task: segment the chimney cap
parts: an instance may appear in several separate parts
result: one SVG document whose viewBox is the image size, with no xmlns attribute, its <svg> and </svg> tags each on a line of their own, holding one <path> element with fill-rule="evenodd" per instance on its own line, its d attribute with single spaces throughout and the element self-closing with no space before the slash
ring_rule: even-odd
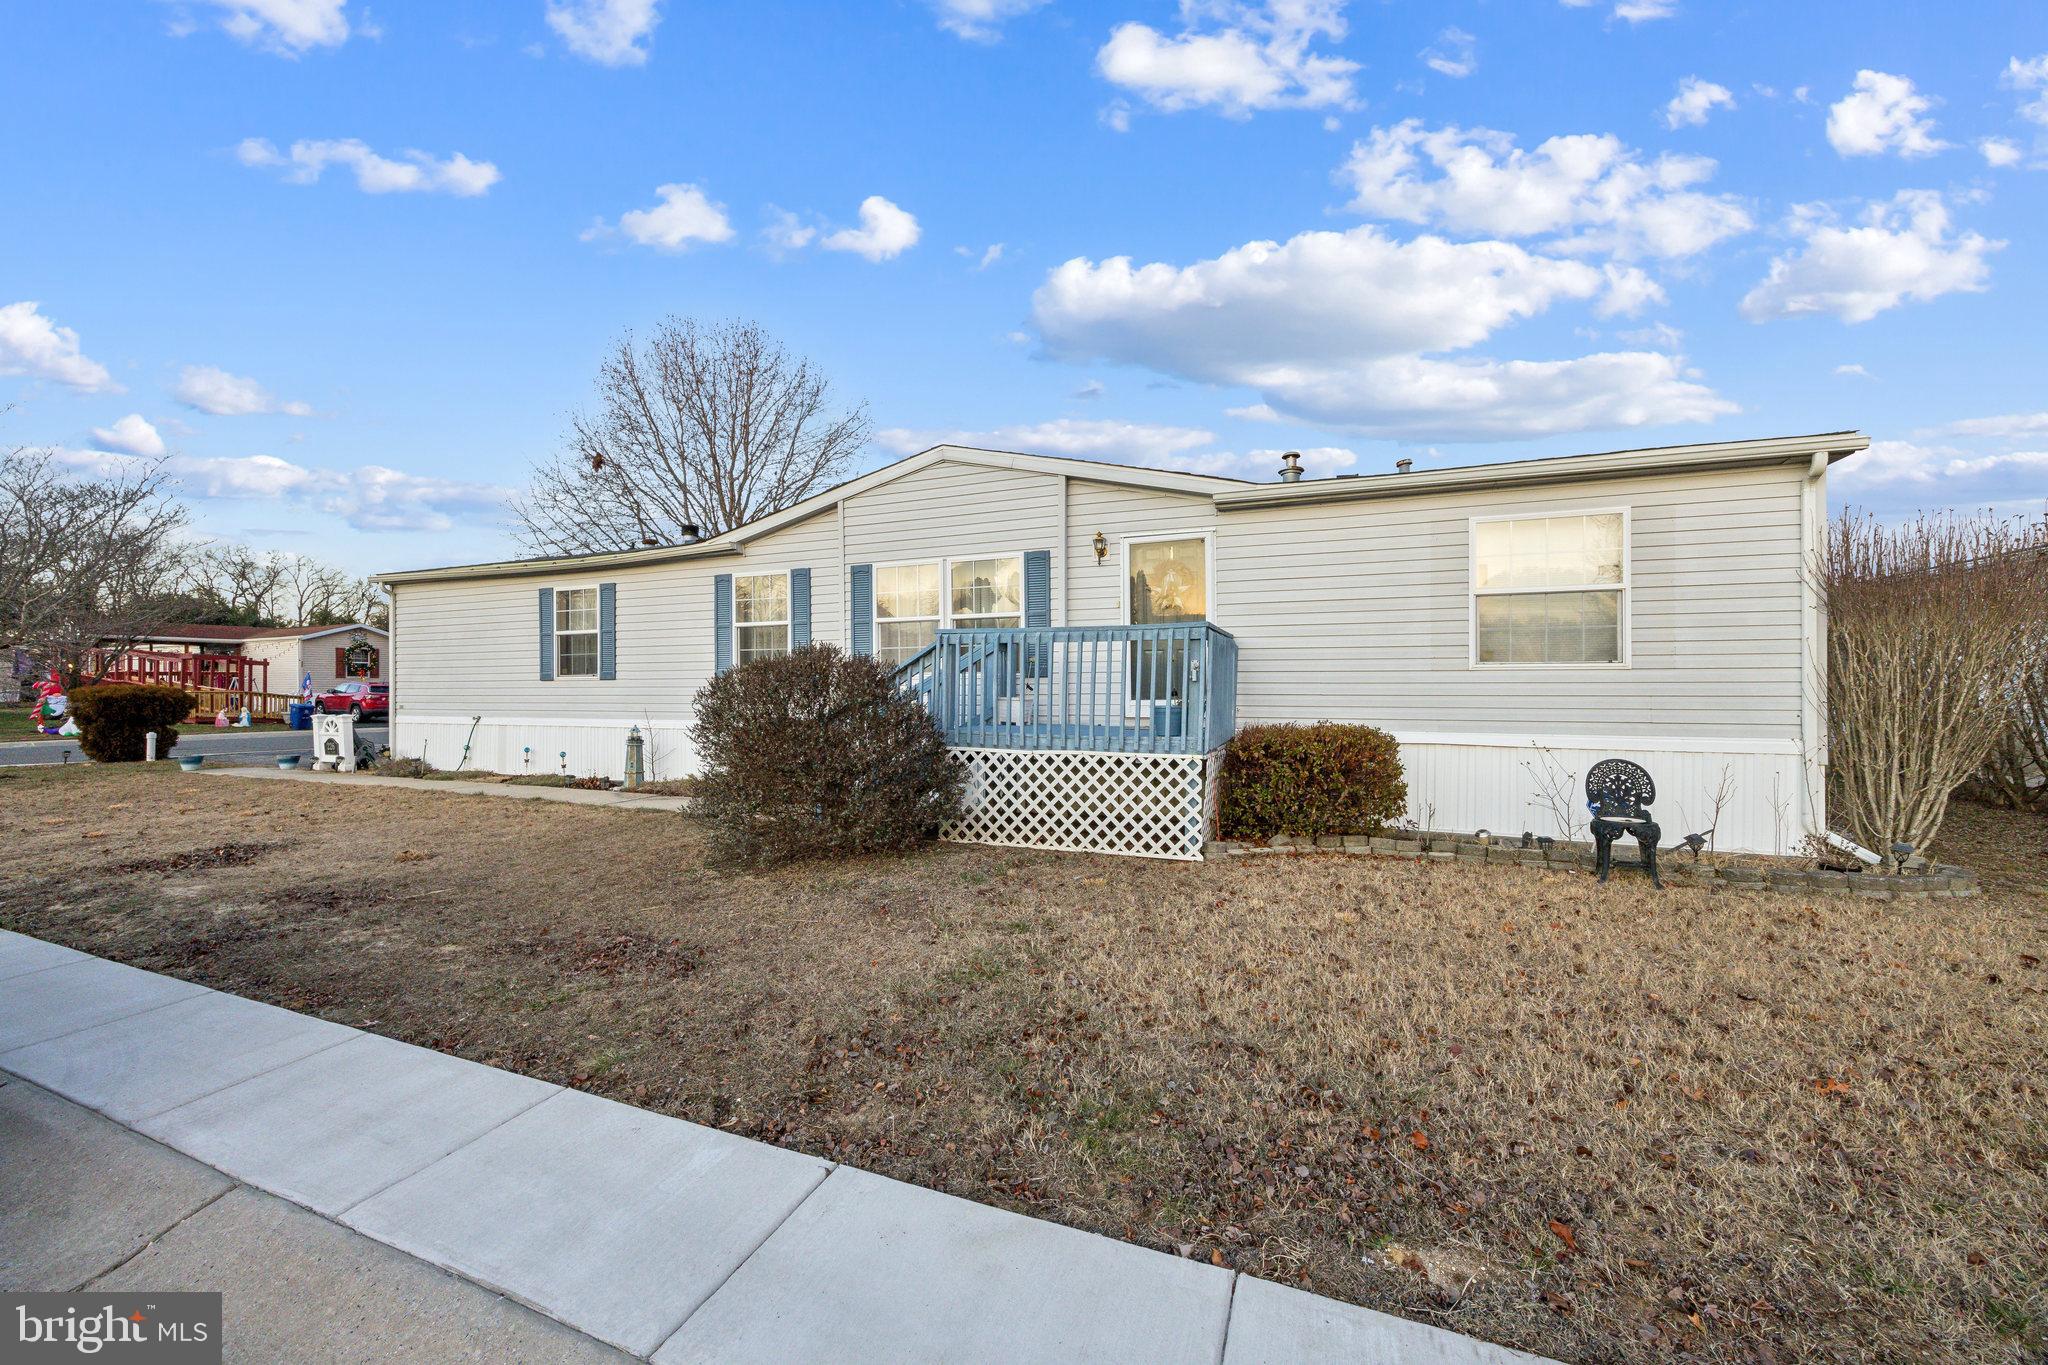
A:
<svg viewBox="0 0 2048 1365">
<path fill-rule="evenodd" d="M 1397 472 L 1403 474 L 1410 472 L 1413 466 L 1413 462 L 1412 458 L 1403 457 L 1395 462 Z"/>
<path fill-rule="evenodd" d="M 1286 451 L 1282 457 L 1282 468 L 1278 471 L 1281 481 L 1290 483 L 1297 482 L 1303 477 L 1303 471 L 1300 464 L 1300 453 L 1296 451 Z"/>
</svg>

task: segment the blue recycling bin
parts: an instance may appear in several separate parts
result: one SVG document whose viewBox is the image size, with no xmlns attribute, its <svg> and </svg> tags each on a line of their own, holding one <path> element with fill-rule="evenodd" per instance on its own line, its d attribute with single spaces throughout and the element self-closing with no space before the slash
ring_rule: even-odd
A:
<svg viewBox="0 0 2048 1365">
<path fill-rule="evenodd" d="M 295 701 L 288 704 L 287 719 L 289 728 L 293 730 L 312 730 L 313 703 L 305 701 Z"/>
</svg>

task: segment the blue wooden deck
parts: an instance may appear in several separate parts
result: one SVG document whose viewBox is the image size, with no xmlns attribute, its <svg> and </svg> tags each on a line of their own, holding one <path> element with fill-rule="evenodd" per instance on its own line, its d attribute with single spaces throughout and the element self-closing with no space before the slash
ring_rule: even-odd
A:
<svg viewBox="0 0 2048 1365">
<path fill-rule="evenodd" d="M 898 669 L 899 686 L 925 701 L 952 746 L 1131 753 L 1204 754 L 1235 733 L 1236 640 L 1227 631 L 1206 622 L 1175 625 L 940 630 L 935 643 Z"/>
</svg>

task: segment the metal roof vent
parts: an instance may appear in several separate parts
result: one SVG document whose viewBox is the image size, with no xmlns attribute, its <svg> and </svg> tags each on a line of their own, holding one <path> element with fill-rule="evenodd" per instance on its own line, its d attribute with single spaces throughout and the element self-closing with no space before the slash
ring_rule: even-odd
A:
<svg viewBox="0 0 2048 1365">
<path fill-rule="evenodd" d="M 679 534 L 679 543 L 686 544 L 693 543 L 701 538 L 699 527 L 695 524 L 685 523 L 677 527 Z"/>
<path fill-rule="evenodd" d="M 1410 458 L 1403 458 L 1395 461 L 1395 466 L 1398 473 L 1405 474 L 1411 472 L 1413 465 L 1413 460 Z"/>
<path fill-rule="evenodd" d="M 1280 480 L 1286 483 L 1299 482 L 1304 475 L 1300 463 L 1300 454 L 1296 451 L 1287 451 L 1282 458 L 1282 468 L 1278 471 Z"/>
</svg>

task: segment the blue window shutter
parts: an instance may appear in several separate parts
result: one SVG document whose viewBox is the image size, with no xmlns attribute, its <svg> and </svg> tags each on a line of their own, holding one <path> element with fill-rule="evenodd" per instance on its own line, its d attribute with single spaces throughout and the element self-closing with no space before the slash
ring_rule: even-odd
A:
<svg viewBox="0 0 2048 1365">
<path fill-rule="evenodd" d="M 733 667 L 733 579 L 731 574 L 719 574 L 714 579 L 715 672 L 720 675 Z"/>
<path fill-rule="evenodd" d="M 848 638 L 851 652 L 860 655 L 874 654 L 873 629 L 873 570 L 870 564 L 857 564 L 848 567 L 849 597 L 849 627 Z"/>
<path fill-rule="evenodd" d="M 599 680 L 616 680 L 616 583 L 601 583 L 599 589 Z"/>
<path fill-rule="evenodd" d="M 790 639 L 792 649 L 808 645 L 812 641 L 811 574 L 809 568 L 797 568 L 790 571 Z"/>
<path fill-rule="evenodd" d="M 550 681 L 555 679 L 554 636 L 554 589 L 544 588 L 538 591 L 539 613 L 539 633 L 538 656 L 539 680 Z"/>
<path fill-rule="evenodd" d="M 1023 558 L 1024 598 L 1023 626 L 1036 628 L 1050 627 L 1051 623 L 1050 552 L 1045 550 L 1027 551 Z"/>
</svg>

